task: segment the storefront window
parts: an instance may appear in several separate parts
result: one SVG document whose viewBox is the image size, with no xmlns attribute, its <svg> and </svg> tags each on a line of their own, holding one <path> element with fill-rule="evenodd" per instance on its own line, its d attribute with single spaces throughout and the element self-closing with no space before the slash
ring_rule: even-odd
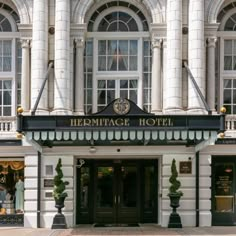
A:
<svg viewBox="0 0 236 236">
<path fill-rule="evenodd" d="M 22 161 L 0 161 L 0 211 L 0 215 L 15 214 L 22 214 L 24 211 L 24 162 Z"/>
<path fill-rule="evenodd" d="M 233 206 L 234 206 L 233 202 L 234 198 L 233 191 L 233 172 L 234 168 L 233 163 L 221 163 L 216 165 L 215 184 L 215 204 L 216 208 L 215 211 L 218 212 L 233 212 Z"/>
</svg>

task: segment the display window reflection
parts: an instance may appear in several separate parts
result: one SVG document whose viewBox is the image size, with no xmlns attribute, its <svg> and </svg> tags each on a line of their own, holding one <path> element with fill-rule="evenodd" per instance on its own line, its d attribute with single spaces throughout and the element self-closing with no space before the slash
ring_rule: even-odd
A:
<svg viewBox="0 0 236 236">
<path fill-rule="evenodd" d="M 24 212 L 24 162 L 22 161 L 0 161 L 0 215 L 17 214 L 23 214 Z"/>
</svg>

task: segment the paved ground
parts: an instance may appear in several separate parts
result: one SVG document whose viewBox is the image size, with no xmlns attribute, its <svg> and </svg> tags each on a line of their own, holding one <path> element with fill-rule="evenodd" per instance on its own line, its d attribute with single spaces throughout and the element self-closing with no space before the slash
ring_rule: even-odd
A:
<svg viewBox="0 0 236 236">
<path fill-rule="evenodd" d="M 76 236 L 99 235 L 121 235 L 123 236 L 136 235 L 153 236 L 151 235 L 168 236 L 166 235 L 175 236 L 198 236 L 202 235 L 209 236 L 236 236 L 236 227 L 208 227 L 192 228 L 188 227 L 181 229 L 173 229 L 163 228 L 159 226 L 153 225 L 142 225 L 139 227 L 103 227 L 105 228 L 99 227 L 95 228 L 91 226 L 79 226 L 78 228 L 63 230 L 38 229 L 20 228 L 0 228 L 0 236 Z"/>
</svg>

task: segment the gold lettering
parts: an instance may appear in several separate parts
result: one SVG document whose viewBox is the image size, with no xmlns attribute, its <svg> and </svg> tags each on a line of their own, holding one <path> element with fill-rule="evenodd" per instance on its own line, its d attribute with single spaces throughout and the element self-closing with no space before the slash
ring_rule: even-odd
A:
<svg viewBox="0 0 236 236">
<path fill-rule="evenodd" d="M 141 118 L 139 120 L 139 126 L 145 126 L 145 119 Z"/>
<path fill-rule="evenodd" d="M 126 126 L 130 126 L 129 119 L 127 117 L 124 122 L 125 127 Z"/>
</svg>

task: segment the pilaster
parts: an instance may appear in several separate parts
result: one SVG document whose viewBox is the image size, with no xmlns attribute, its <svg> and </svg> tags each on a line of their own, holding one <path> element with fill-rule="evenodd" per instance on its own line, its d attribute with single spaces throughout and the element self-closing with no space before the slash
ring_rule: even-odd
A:
<svg viewBox="0 0 236 236">
<path fill-rule="evenodd" d="M 207 102 L 212 112 L 213 111 L 214 113 L 215 109 L 215 51 L 217 39 L 216 37 L 209 37 L 207 40 L 207 59 L 208 57 L 207 64 Z"/>
<path fill-rule="evenodd" d="M 24 110 L 25 113 L 29 112 L 30 108 L 30 40 L 28 39 L 21 39 L 22 53 L 22 70 L 21 89 L 21 105 Z"/>
<path fill-rule="evenodd" d="M 84 65 L 84 59 L 83 55 L 85 42 L 84 39 L 84 37 L 79 37 L 75 39 L 76 55 L 76 67 L 75 72 L 76 76 L 75 81 L 75 109 L 74 113 L 77 115 L 84 115 L 84 71 L 83 73 Z"/>
<path fill-rule="evenodd" d="M 161 113 L 162 109 L 162 92 L 161 73 L 161 53 L 162 43 L 162 39 L 157 37 L 153 37 L 152 42 L 152 52 L 153 50 L 152 56 L 153 54 L 152 63 L 152 113 L 158 114 L 156 113 Z"/>
</svg>

